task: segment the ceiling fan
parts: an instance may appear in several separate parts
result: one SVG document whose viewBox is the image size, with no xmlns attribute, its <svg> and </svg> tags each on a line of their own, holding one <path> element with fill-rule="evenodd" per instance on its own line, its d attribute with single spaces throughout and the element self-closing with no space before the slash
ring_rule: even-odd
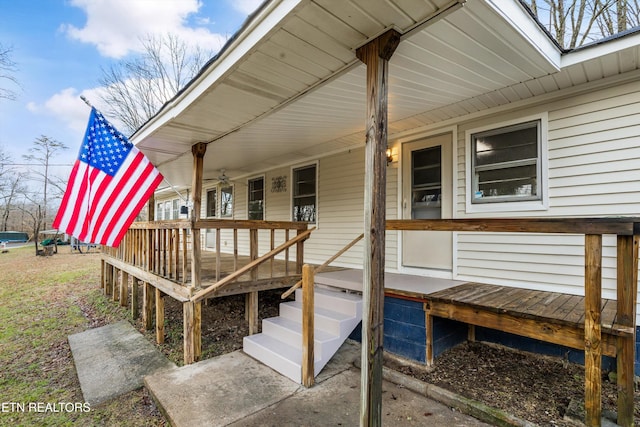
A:
<svg viewBox="0 0 640 427">
<path fill-rule="evenodd" d="M 226 175 L 225 170 L 226 169 L 222 169 L 220 170 L 221 174 L 217 177 L 217 180 L 220 184 L 225 185 L 229 184 L 230 183 L 230 179 L 229 176 Z"/>
<path fill-rule="evenodd" d="M 216 177 L 217 178 L 207 179 L 207 181 L 213 180 L 217 181 L 218 184 L 225 185 L 235 184 L 239 182 L 233 180 L 227 175 L 226 174 L 226 170 L 224 169 L 220 169 L 221 174 Z"/>
</svg>

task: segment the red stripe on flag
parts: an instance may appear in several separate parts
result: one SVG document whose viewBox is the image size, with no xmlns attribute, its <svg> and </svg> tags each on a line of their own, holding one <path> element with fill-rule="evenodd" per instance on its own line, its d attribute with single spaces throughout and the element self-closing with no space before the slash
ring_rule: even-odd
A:
<svg viewBox="0 0 640 427">
<path fill-rule="evenodd" d="M 120 205 L 116 214 L 111 216 L 107 223 L 107 227 L 104 233 L 100 237 L 100 231 L 105 223 L 105 219 L 110 211 L 110 207 L 113 206 L 117 199 L 122 193 L 127 184 L 133 183 L 133 189 L 138 185 L 141 178 L 148 176 L 148 172 L 138 177 L 133 176 L 136 172 L 139 165 L 144 159 L 144 155 L 138 151 L 135 155 L 132 161 L 123 172 L 123 176 L 117 176 L 118 181 L 116 187 L 110 190 L 108 194 L 100 194 L 107 197 L 98 217 L 95 221 L 95 225 L 92 231 L 91 240 L 105 245 L 108 240 L 105 236 L 109 236 L 113 230 L 111 225 L 114 218 L 117 222 L 120 209 L 127 208 L 127 204 L 130 200 L 125 199 Z M 149 171 L 150 173 L 153 169 L 153 165 Z"/>
<path fill-rule="evenodd" d="M 147 164 L 142 172 L 136 182 L 125 196 L 124 200 L 119 205 L 115 215 L 112 216 L 107 228 L 105 240 L 109 240 L 117 224 L 121 221 L 123 216 L 127 217 L 123 223 L 126 224 L 126 229 L 129 226 L 128 219 L 131 214 L 126 212 L 137 206 L 136 199 L 139 193 L 145 190 L 141 187 L 153 172 L 154 168 L 152 164 L 148 163 Z M 140 159 L 142 162 L 143 158 Z"/>
<path fill-rule="evenodd" d="M 113 247 L 117 247 L 126 233 L 130 225 L 134 220 L 138 213 L 144 205 L 154 192 L 156 187 L 159 185 L 163 178 L 162 174 L 158 174 L 158 175 L 152 183 L 152 185 L 146 189 L 142 197 L 139 202 L 129 216 L 126 221 L 126 226 L 122 227 L 119 233 L 115 236 Z"/>
<path fill-rule="evenodd" d="M 61 221 L 69 207 L 69 202 L 72 195 L 70 189 L 72 189 L 77 175 L 80 164 L 80 160 L 76 160 L 74 164 L 71 172 L 69 181 L 67 185 L 67 191 L 65 191 L 60 207 L 52 225 L 55 228 L 59 228 Z"/>
<path fill-rule="evenodd" d="M 98 190 L 94 193 L 93 188 L 99 175 L 103 174 L 99 169 L 89 166 L 85 174 L 86 178 L 81 193 L 83 197 L 88 197 L 88 210 L 84 212 L 84 218 L 78 218 L 83 221 L 81 230 L 77 236 L 79 240 L 83 241 L 87 240 L 91 227 L 93 224 L 93 217 L 95 213 L 96 206 L 95 201 L 96 196 L 94 195 L 106 187 L 110 183 L 110 178 L 107 174 L 99 184 Z"/>
</svg>

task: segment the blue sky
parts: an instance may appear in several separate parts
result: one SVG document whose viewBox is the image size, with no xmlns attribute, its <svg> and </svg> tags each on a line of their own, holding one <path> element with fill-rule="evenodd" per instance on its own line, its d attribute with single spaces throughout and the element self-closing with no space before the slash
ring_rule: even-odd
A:
<svg viewBox="0 0 640 427">
<path fill-rule="evenodd" d="M 169 32 L 180 35 L 184 40 L 215 52 L 238 30 L 246 18 L 262 1 L 256 0 L 0 0 L 0 44 L 13 49 L 11 56 L 18 70 L 13 74 L 20 86 L 15 86 L 4 80 L 0 80 L 2 87 L 14 90 L 17 96 L 15 101 L 0 99 L 0 146 L 11 155 L 15 163 L 23 163 L 22 155 L 32 146 L 35 139 L 43 135 L 64 143 L 69 149 L 54 159 L 55 163 L 71 164 L 77 155 L 89 115 L 89 108 L 78 98 L 82 93 L 100 110 L 98 94 L 101 69 L 137 51 L 139 38 L 151 34 L 163 35 Z"/>
</svg>

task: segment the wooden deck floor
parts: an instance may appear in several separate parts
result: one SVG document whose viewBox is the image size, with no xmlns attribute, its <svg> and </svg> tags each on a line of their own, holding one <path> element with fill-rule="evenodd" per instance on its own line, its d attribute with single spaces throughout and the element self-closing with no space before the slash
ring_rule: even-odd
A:
<svg viewBox="0 0 640 427">
<path fill-rule="evenodd" d="M 585 300 L 583 296 L 478 283 L 439 279 L 391 273 L 386 273 L 385 278 L 385 293 L 390 296 L 410 299 L 424 302 L 427 327 L 427 342 L 431 342 L 432 332 L 429 324 L 431 316 L 441 317 L 464 322 L 470 325 L 490 328 L 578 349 L 584 350 Z M 617 300 L 602 299 L 601 308 L 602 341 L 603 355 L 616 356 L 616 337 L 633 335 L 633 328 L 622 326 L 616 323 L 617 309 Z M 319 274 L 316 280 L 326 284 L 356 290 L 362 290 L 362 270 L 348 269 L 331 273 Z"/>
<path fill-rule="evenodd" d="M 454 287 L 429 294 L 428 298 L 431 303 L 444 303 L 454 305 L 463 305 L 482 310 L 562 325 L 572 326 L 578 324 L 584 326 L 584 297 L 575 295 L 475 283 L 466 283 Z M 616 325 L 617 306 L 615 300 L 602 299 L 601 308 L 601 319 L 603 331 L 618 335 L 623 328 Z"/>
</svg>

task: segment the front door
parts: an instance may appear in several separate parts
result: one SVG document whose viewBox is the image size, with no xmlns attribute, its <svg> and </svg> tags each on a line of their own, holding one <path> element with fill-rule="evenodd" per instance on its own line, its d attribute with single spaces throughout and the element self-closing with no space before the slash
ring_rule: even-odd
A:
<svg viewBox="0 0 640 427">
<path fill-rule="evenodd" d="M 429 219 L 452 218 L 452 133 L 446 133 L 402 145 L 402 215 L 404 219 Z M 404 231 L 402 237 L 402 266 L 452 271 L 452 233 L 435 231 Z"/>
</svg>

